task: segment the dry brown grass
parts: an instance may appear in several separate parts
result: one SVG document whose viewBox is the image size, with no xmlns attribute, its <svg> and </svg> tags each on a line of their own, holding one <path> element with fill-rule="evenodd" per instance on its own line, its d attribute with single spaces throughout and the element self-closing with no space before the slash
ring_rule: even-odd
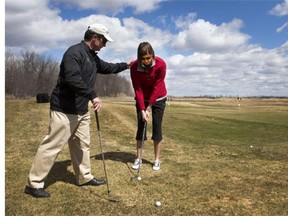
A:
<svg viewBox="0 0 288 216">
<path fill-rule="evenodd" d="M 58 158 L 46 181 L 46 186 L 52 197 L 48 199 L 36 199 L 23 193 L 28 173 L 36 150 L 47 131 L 49 116 L 49 104 L 37 104 L 32 100 L 25 100 L 21 101 L 13 100 L 6 101 L 6 132 L 5 155 L 6 166 L 5 195 L 5 215 L 115 215 L 252 215 L 288 215 L 288 167 L 287 163 L 288 125 L 287 121 L 288 113 L 287 101 L 243 101 L 243 105 L 239 107 L 236 101 L 194 100 L 182 102 L 172 101 L 167 107 L 164 119 L 164 138 L 162 148 L 162 163 L 160 172 L 152 172 L 151 163 L 153 159 L 153 150 L 151 141 L 145 144 L 144 151 L 145 162 L 141 170 L 142 181 L 138 181 L 134 178 L 137 172 L 129 169 L 134 159 L 136 122 L 134 102 L 130 100 L 118 100 L 104 99 L 104 104 L 100 114 L 100 122 L 105 154 L 105 160 L 112 197 L 119 199 L 118 203 L 107 202 L 107 190 L 105 186 L 95 188 L 91 187 L 76 187 L 68 150 L 66 146 Z M 92 112 L 91 133 L 92 137 L 91 146 L 91 158 L 92 172 L 98 177 L 104 177 L 103 168 L 94 116 Z M 163 203 L 161 207 L 154 207 L 155 200 L 159 200 Z"/>
</svg>

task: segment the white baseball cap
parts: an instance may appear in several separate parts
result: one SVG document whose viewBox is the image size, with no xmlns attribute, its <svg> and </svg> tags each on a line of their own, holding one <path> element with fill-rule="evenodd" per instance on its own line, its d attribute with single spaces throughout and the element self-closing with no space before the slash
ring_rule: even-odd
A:
<svg viewBox="0 0 288 216">
<path fill-rule="evenodd" d="M 103 35 L 108 41 L 112 42 L 114 40 L 110 37 L 109 32 L 106 26 L 103 25 L 98 23 L 95 23 L 91 25 L 87 28 L 90 30 L 96 33 Z"/>
</svg>

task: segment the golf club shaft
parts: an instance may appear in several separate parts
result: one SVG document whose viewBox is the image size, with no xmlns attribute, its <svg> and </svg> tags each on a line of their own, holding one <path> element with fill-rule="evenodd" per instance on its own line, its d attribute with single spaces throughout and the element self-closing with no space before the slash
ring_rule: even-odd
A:
<svg viewBox="0 0 288 216">
<path fill-rule="evenodd" d="M 99 120 L 98 113 L 99 112 L 95 111 L 96 121 L 97 128 L 99 140 L 100 147 L 101 151 L 102 159 L 104 170 L 106 180 L 107 184 L 106 183 L 107 187 L 107 191 L 109 197 L 110 189 L 109 191 L 109 186 L 107 174 L 105 160 L 103 151 L 102 142 L 101 133 Z"/>
<path fill-rule="evenodd" d="M 147 121 L 145 121 L 144 124 L 142 135 L 141 145 L 140 152 L 140 161 L 141 163 L 143 151 L 145 138 L 146 131 L 147 125 Z M 138 178 L 140 175 L 140 171 L 141 165 L 140 163 L 139 168 L 137 174 Z"/>
</svg>

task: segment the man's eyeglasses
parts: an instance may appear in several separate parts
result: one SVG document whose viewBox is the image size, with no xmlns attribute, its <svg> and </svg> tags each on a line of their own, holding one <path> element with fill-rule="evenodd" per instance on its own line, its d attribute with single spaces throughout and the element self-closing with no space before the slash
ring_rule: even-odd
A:
<svg viewBox="0 0 288 216">
<path fill-rule="evenodd" d="M 101 40 L 101 41 L 103 44 L 105 46 L 108 40 L 102 35 L 98 34 L 95 34 L 96 37 L 100 40 Z"/>
<path fill-rule="evenodd" d="M 106 44 L 108 40 L 103 36 L 100 37 L 103 44 L 106 45 Z"/>
</svg>

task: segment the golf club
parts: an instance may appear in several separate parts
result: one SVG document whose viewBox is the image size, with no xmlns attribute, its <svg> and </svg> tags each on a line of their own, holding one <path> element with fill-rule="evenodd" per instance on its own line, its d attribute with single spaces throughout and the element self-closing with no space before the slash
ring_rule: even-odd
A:
<svg viewBox="0 0 288 216">
<path fill-rule="evenodd" d="M 142 161 L 142 154 L 144 146 L 144 142 L 145 136 L 147 125 L 147 121 L 145 121 L 144 124 L 142 135 L 142 139 L 140 151 L 140 161 Z M 136 178 L 139 180 L 141 180 L 140 174 L 140 170 L 141 166 L 140 164 L 139 167 Z"/>
<path fill-rule="evenodd" d="M 107 188 L 108 200 L 112 202 L 118 202 L 118 200 L 111 198 L 110 193 L 109 184 L 107 174 L 105 161 L 104 156 L 103 150 L 102 143 L 101 133 L 99 120 L 98 113 L 99 112 L 95 111 L 96 121 L 98 134 L 100 147 L 101 151 L 102 158 L 104 170 L 106 180 L 107 184 L 106 182 Z"/>
</svg>

